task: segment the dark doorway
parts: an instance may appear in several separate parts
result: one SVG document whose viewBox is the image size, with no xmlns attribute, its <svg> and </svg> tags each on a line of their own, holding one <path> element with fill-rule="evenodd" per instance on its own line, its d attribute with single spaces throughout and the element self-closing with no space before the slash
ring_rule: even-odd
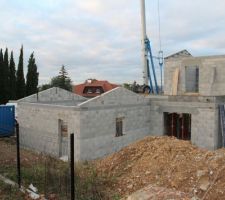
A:
<svg viewBox="0 0 225 200">
<path fill-rule="evenodd" d="M 123 135 L 123 118 L 116 118 L 116 137 L 124 136 Z"/>
<path fill-rule="evenodd" d="M 191 114 L 184 113 L 178 114 L 180 113 L 164 113 L 164 133 L 165 135 L 177 137 L 178 139 L 187 140 L 191 140 Z"/>
<path fill-rule="evenodd" d="M 185 69 L 185 82 L 186 90 L 187 94 L 188 92 L 193 93 L 198 93 L 199 91 L 199 67 L 197 66 L 186 66 Z"/>
</svg>

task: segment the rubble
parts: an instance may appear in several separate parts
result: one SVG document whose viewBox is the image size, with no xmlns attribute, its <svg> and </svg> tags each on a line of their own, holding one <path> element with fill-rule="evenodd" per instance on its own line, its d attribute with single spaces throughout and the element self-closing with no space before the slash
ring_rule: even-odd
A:
<svg viewBox="0 0 225 200">
<path fill-rule="evenodd" d="M 155 185 L 155 187 L 166 188 L 182 192 L 186 197 L 196 199 L 204 197 L 205 200 L 221 199 L 225 199 L 222 195 L 225 191 L 225 164 L 225 149 L 211 151 L 200 149 L 193 145 L 188 141 L 184 141 L 169 137 L 147 137 L 124 148 L 120 151 L 95 162 L 99 173 L 103 173 L 114 180 L 114 184 L 110 187 L 122 196 L 127 196 L 150 185 Z"/>
<path fill-rule="evenodd" d="M 159 200 L 191 200 L 185 193 L 177 191 L 173 189 L 169 189 L 160 187 L 155 187 L 151 185 L 146 187 L 145 188 L 134 193 L 126 198 L 123 199 L 126 200 L 154 200 L 152 199 Z"/>
</svg>

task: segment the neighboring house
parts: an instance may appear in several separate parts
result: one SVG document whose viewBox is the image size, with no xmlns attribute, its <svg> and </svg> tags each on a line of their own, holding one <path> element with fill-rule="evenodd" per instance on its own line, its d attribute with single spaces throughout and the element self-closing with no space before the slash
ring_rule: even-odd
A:
<svg viewBox="0 0 225 200">
<path fill-rule="evenodd" d="M 98 96 L 115 88 L 119 86 L 118 85 L 110 83 L 107 81 L 101 81 L 94 79 L 88 79 L 82 84 L 76 85 L 73 87 L 73 91 L 74 93 L 85 97 L 90 98 Z"/>
</svg>

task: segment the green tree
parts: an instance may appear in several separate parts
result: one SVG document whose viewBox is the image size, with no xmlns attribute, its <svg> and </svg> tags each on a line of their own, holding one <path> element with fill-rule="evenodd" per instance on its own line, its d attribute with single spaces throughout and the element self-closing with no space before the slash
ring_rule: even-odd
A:
<svg viewBox="0 0 225 200">
<path fill-rule="evenodd" d="M 9 82 L 8 63 L 8 50 L 7 47 L 4 54 L 4 58 L 3 55 L 2 49 L 1 48 L 0 57 L 0 75 L 1 73 L 0 80 L 0 89 L 1 87 L 0 96 L 0 104 L 4 104 L 8 102 L 9 98 Z"/>
<path fill-rule="evenodd" d="M 4 73 L 3 71 L 4 77 L 4 97 L 5 103 L 7 103 L 9 99 L 9 61 L 8 48 L 5 49 L 4 58 Z"/>
<path fill-rule="evenodd" d="M 70 78 L 69 77 L 64 65 L 62 65 L 61 70 L 60 68 L 59 75 L 55 77 L 54 76 L 51 80 L 51 83 L 52 87 L 59 87 L 66 90 L 71 91 L 72 91 L 72 82 Z"/>
<path fill-rule="evenodd" d="M 44 84 L 40 86 L 39 91 L 43 91 L 52 87 L 51 83 L 47 83 L 49 84 Z"/>
<path fill-rule="evenodd" d="M 13 51 L 11 51 L 10 59 L 9 68 L 9 88 L 10 100 L 15 100 L 16 98 L 16 73 L 15 64 L 13 56 Z"/>
<path fill-rule="evenodd" d="M 129 90 L 131 90 L 131 85 L 127 83 L 125 83 L 124 82 L 123 87 Z"/>
<path fill-rule="evenodd" d="M 37 71 L 37 66 L 35 62 L 34 53 L 32 53 L 29 59 L 28 64 L 28 69 L 26 79 L 26 96 L 31 95 L 38 92 L 38 79 L 39 73 Z"/>
<path fill-rule="evenodd" d="M 26 88 L 25 85 L 24 73 L 23 66 L 23 45 L 20 50 L 20 54 L 19 59 L 18 67 L 16 75 L 16 93 L 17 99 L 19 99 L 25 97 Z"/>
<path fill-rule="evenodd" d="M 4 100 L 4 66 L 3 53 L 1 48 L 0 53 L 0 104 L 4 104 L 5 103 Z"/>
</svg>

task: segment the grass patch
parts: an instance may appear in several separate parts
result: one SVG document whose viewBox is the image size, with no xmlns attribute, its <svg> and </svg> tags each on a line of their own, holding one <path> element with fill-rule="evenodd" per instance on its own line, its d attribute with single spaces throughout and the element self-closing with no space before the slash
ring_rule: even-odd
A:
<svg viewBox="0 0 225 200">
<path fill-rule="evenodd" d="M 95 165 L 91 162 L 87 162 L 87 161 L 84 163 L 77 163 L 76 166 L 75 174 L 76 186 L 76 199 L 83 200 L 118 200 L 121 198 L 120 195 L 115 193 L 115 192 L 110 189 L 113 184 L 115 184 L 115 177 L 109 177 L 108 175 L 101 173 L 97 171 Z"/>
<path fill-rule="evenodd" d="M 21 149 L 21 175 L 22 185 L 27 188 L 32 184 L 38 189 L 38 193 L 45 195 L 46 199 L 62 200 L 66 200 L 70 198 L 70 166 L 69 164 L 54 158 L 41 154 Z M 99 173 L 96 169 L 93 163 L 89 162 L 85 162 L 83 163 L 76 163 L 75 176 L 75 193 L 76 199 L 81 200 L 108 200 L 106 199 L 114 200 L 118 200 L 119 196 L 115 194 L 109 189 L 112 183 L 114 182 L 113 177 L 109 177 Z M 2 153 L 3 157 L 0 158 L 0 174 L 16 182 L 17 182 L 16 150 L 15 141 L 10 139 L 0 140 L 0 152 Z M 13 191 L 14 189 L 9 186 L 4 187 L 0 185 L 0 188 L 4 188 L 4 194 L 7 194 L 7 192 L 12 191 L 12 195 L 18 191 Z M 8 199 L 13 199 L 13 196 Z M 19 198 L 14 198 L 21 200 Z"/>
<path fill-rule="evenodd" d="M 39 161 L 39 163 L 31 165 L 22 165 L 21 170 L 22 186 L 28 187 L 31 183 L 38 188 L 38 194 L 45 194 L 46 198 L 54 196 L 54 199 L 65 200 L 70 198 L 70 174 L 69 163 L 65 163 L 54 158 L 49 157 L 45 157 L 45 159 Z M 120 199 L 118 195 L 112 193 L 107 189 L 109 185 L 113 183 L 113 178 L 110 179 L 109 177 L 102 174 L 97 173 L 94 165 L 90 162 L 83 163 L 77 163 L 75 170 L 75 193 L 76 199 L 81 200 L 104 200 L 109 199 L 116 200 Z M 6 165 L 8 166 L 0 167 L 2 171 L 4 171 L 3 175 L 8 178 L 16 182 L 17 180 L 17 175 L 16 171 L 15 166 Z M 9 190 L 13 190 L 12 188 Z"/>
<path fill-rule="evenodd" d="M 18 188 L 14 187 L 13 187 L 10 185 L 6 184 L 2 181 L 0 179 L 0 199 L 3 200 L 23 200 L 25 199 L 25 195 L 21 192 L 20 192 Z"/>
</svg>

